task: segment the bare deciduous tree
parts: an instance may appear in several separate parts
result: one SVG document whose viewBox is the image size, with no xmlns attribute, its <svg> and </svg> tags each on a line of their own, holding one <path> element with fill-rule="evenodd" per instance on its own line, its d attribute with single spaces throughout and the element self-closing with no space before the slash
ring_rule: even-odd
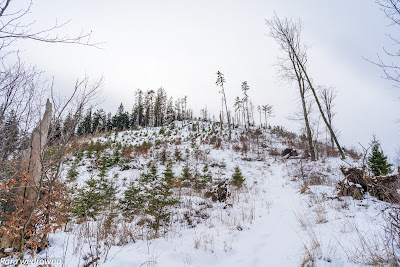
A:
<svg viewBox="0 0 400 267">
<path fill-rule="evenodd" d="M 266 23 L 270 26 L 270 36 L 277 41 L 281 49 L 287 56 L 279 59 L 277 64 L 279 68 L 278 70 L 282 79 L 293 80 L 297 81 L 302 107 L 303 116 L 308 144 L 309 153 L 312 161 L 316 160 L 315 152 L 311 128 L 309 118 L 309 113 L 307 109 L 306 97 L 306 93 L 309 88 L 306 85 L 304 74 L 301 68 L 300 64 L 305 64 L 307 61 L 307 47 L 302 45 L 300 41 L 300 36 L 302 28 L 302 25 L 300 21 L 296 21 L 296 22 L 286 19 L 282 21 L 275 15 L 275 17 Z"/>
<path fill-rule="evenodd" d="M 90 41 L 91 33 L 82 32 L 74 36 L 60 36 L 56 31 L 68 23 L 60 23 L 56 21 L 54 25 L 44 29 L 34 30 L 34 22 L 25 22 L 25 17 L 30 11 L 32 0 L 23 8 L 18 7 L 15 0 L 0 1 L 0 140 L 7 140 L 7 147 L 0 146 L 1 162 L 0 174 L 4 181 L 1 185 L 1 223 L 0 228 L 1 246 L 17 247 L 21 257 L 28 246 L 34 251 L 38 248 L 45 246 L 47 234 L 58 227 L 61 223 L 53 221 L 58 218 L 49 207 L 57 205 L 52 199 L 53 191 L 61 172 L 61 168 L 68 144 L 85 106 L 98 95 L 102 82 L 102 78 L 92 85 L 88 85 L 88 78 L 78 81 L 71 96 L 58 102 L 52 89 L 50 94 L 46 83 L 41 80 L 40 71 L 33 67 L 26 67 L 21 61 L 15 45 L 16 40 L 30 40 L 48 43 L 78 44 L 95 47 L 99 45 Z M 7 119 L 10 115 L 17 128 L 18 133 L 13 143 L 9 141 L 10 130 L 5 131 Z M 52 125 L 58 125 L 69 114 L 69 127 L 61 132 L 56 129 L 51 129 Z M 43 117 L 41 113 L 44 106 L 43 99 L 51 99 L 52 104 L 47 100 L 45 111 Z M 57 141 L 50 147 L 48 141 L 53 138 L 57 135 Z"/>
<path fill-rule="evenodd" d="M 286 54 L 292 64 L 292 76 L 295 75 L 299 84 L 299 88 L 303 88 L 303 90 L 310 89 L 321 116 L 333 139 L 343 160 L 345 157 L 344 152 L 340 145 L 334 132 L 325 115 L 314 85 L 307 70 L 307 46 L 302 43 L 300 38 L 302 26 L 301 20 L 294 21 L 286 18 L 282 20 L 276 15 L 270 20 L 267 20 L 267 23 L 270 27 L 270 35 L 277 41 L 281 48 Z M 305 106 L 303 103 L 303 110 Z"/>
<path fill-rule="evenodd" d="M 384 57 L 388 57 L 388 59 L 384 59 L 378 52 L 377 57 L 378 57 L 377 61 L 367 60 L 376 65 L 382 68 L 384 73 L 383 78 L 393 82 L 395 87 L 400 87 L 400 66 L 397 60 L 400 55 L 400 38 L 396 37 L 391 34 L 386 34 L 391 41 L 398 47 L 393 50 L 390 50 L 384 47 L 383 50 Z M 376 2 L 389 20 L 392 26 L 400 27 L 400 0 L 377 0 Z"/>
<path fill-rule="evenodd" d="M 18 7 L 17 1 L 9 0 L 2 0 L 0 3 L 0 19 L 1 23 L 0 30 L 0 50 L 3 54 L 2 55 L 6 54 L 5 48 L 9 48 L 17 39 L 28 39 L 42 42 L 53 43 L 59 43 L 78 44 L 97 47 L 101 43 L 93 43 L 91 40 L 91 32 L 81 32 L 77 35 L 71 37 L 67 35 L 62 36 L 57 33 L 57 30 L 68 24 L 68 21 L 61 23 L 56 20 L 54 24 L 46 29 L 34 30 L 35 21 L 25 22 L 22 19 L 29 13 L 33 3 L 33 1 L 27 1 L 26 7 Z"/>
<path fill-rule="evenodd" d="M 61 185 L 60 180 L 64 158 L 69 147 L 69 142 L 74 135 L 76 127 L 85 108 L 89 103 L 98 97 L 102 84 L 102 78 L 90 84 L 88 77 L 76 82 L 73 92 L 68 98 L 56 98 L 54 92 L 51 93 L 52 105 L 48 99 L 43 117 L 33 132 L 28 149 L 22 151 L 22 164 L 16 175 L 3 184 L 1 193 L 2 199 L 2 223 L 1 227 L 2 243 L 18 247 L 18 251 L 22 257 L 27 246 L 43 249 L 47 244 L 47 235 L 61 225 L 63 215 L 58 209 L 53 199 L 56 196 L 60 196 L 60 192 L 55 192 L 54 188 Z M 59 121 L 64 119 L 68 116 L 70 117 L 68 128 L 63 131 L 61 135 L 53 129 L 48 128 L 57 124 L 51 122 Z M 53 139 L 56 140 L 50 146 L 48 141 Z M 55 139 L 54 135 L 60 135 Z M 8 192 L 8 198 L 4 197 Z"/>
<path fill-rule="evenodd" d="M 336 89 L 332 87 L 320 87 L 319 90 L 320 96 L 322 100 L 322 104 L 329 124 L 333 129 L 333 119 L 336 114 L 333 110 L 334 106 L 334 101 L 337 95 Z M 332 150 L 334 147 L 334 140 L 332 135 L 330 133 L 330 139 Z"/>
<path fill-rule="evenodd" d="M 49 43 L 57 43 L 78 44 L 95 47 L 99 47 L 100 43 L 93 43 L 91 40 L 91 32 L 80 32 L 78 35 L 72 36 L 65 35 L 61 37 L 56 31 L 68 23 L 59 23 L 56 21 L 54 25 L 44 29 L 34 30 L 35 21 L 26 22 L 25 17 L 30 11 L 33 1 L 28 1 L 22 4 L 12 0 L 4 0 L 0 2 L 0 141 L 0 154 L 2 163 L 17 148 L 21 146 L 21 138 L 10 141 L 9 134 L 6 125 L 7 119 L 13 115 L 15 123 L 18 129 L 18 134 L 20 137 L 28 134 L 39 119 L 37 109 L 41 104 L 37 104 L 45 98 L 47 84 L 41 78 L 41 72 L 36 68 L 31 66 L 27 66 L 21 61 L 19 53 L 12 53 L 18 49 L 14 44 L 16 40 L 31 40 Z M 1 169 L 0 174 L 3 174 Z"/>
</svg>

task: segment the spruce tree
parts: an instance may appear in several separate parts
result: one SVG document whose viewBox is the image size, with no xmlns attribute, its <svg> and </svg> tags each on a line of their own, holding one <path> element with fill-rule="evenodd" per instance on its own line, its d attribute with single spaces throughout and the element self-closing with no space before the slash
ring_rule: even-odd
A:
<svg viewBox="0 0 400 267">
<path fill-rule="evenodd" d="M 107 114 L 107 118 L 106 127 L 107 131 L 111 131 L 113 129 L 112 114 L 110 112 Z"/>
<path fill-rule="evenodd" d="M 129 116 L 130 116 L 129 120 L 130 118 L 130 129 L 137 129 L 137 115 L 135 111 L 135 107 L 134 109 L 133 107 L 132 112 Z"/>
<path fill-rule="evenodd" d="M 160 225 L 168 221 L 171 213 L 170 207 L 174 205 L 178 202 L 172 195 L 172 180 L 174 175 L 173 173 L 171 164 L 168 164 L 167 168 L 161 177 L 159 176 L 157 167 L 153 165 L 148 173 L 142 176 L 142 183 L 148 184 L 144 189 L 145 200 L 144 213 L 150 216 L 149 226 L 154 229 L 157 235 Z"/>
<path fill-rule="evenodd" d="M 172 169 L 172 163 L 168 162 L 166 170 L 162 173 L 164 174 L 159 176 L 157 167 L 154 164 L 147 173 L 143 173 L 138 181 L 132 182 L 124 193 L 124 198 L 120 200 L 120 207 L 126 217 L 132 219 L 137 214 L 143 214 L 148 215 L 147 224 L 158 233 L 159 226 L 168 221 L 171 213 L 171 206 L 175 205 L 179 201 L 172 196 L 172 183 L 174 176 Z"/>
<path fill-rule="evenodd" d="M 126 112 L 125 113 L 123 104 L 121 103 L 118 109 L 116 114 L 113 118 L 112 120 L 113 126 L 116 130 L 121 131 L 130 127 L 130 122 L 129 113 Z"/>
<path fill-rule="evenodd" d="M 124 193 L 124 197 L 120 201 L 120 207 L 123 212 L 124 216 L 130 218 L 128 219 L 133 219 L 134 215 L 138 214 L 144 210 L 144 197 L 142 189 L 136 180 L 130 183 L 130 184 Z"/>
<path fill-rule="evenodd" d="M 106 202 L 105 193 L 102 189 L 103 189 L 101 183 L 98 179 L 92 177 L 88 180 L 84 182 L 86 183 L 82 187 L 77 189 L 75 193 L 74 200 L 73 211 L 75 215 L 79 218 L 88 217 L 95 219 L 96 216 L 99 215 Z"/>
<path fill-rule="evenodd" d="M 379 142 L 374 136 L 371 144 L 372 148 L 372 150 L 368 158 L 368 162 L 367 163 L 370 170 L 374 176 L 388 175 L 388 174 L 392 172 L 392 164 L 389 164 L 387 160 L 387 156 L 384 155 Z"/>
<path fill-rule="evenodd" d="M 154 126 L 155 119 L 154 108 L 154 98 L 155 98 L 154 94 L 155 94 L 154 90 L 147 90 L 145 95 L 143 107 L 145 112 L 144 119 L 144 126 L 150 126 L 150 127 Z"/>
<path fill-rule="evenodd" d="M 105 131 L 107 124 L 107 117 L 105 111 L 102 109 L 100 109 L 95 112 L 94 111 L 92 122 L 92 131 L 95 132 L 101 132 Z"/>
<path fill-rule="evenodd" d="M 201 188 L 203 188 L 209 183 L 212 181 L 212 176 L 210 171 L 208 167 L 208 164 L 205 164 L 202 170 L 202 174 L 200 175 L 200 179 L 199 183 Z"/>
<path fill-rule="evenodd" d="M 190 186 L 190 184 L 192 177 L 192 173 L 190 171 L 190 167 L 188 163 L 187 162 L 182 170 L 182 173 L 181 180 L 184 186 L 186 187 Z"/>
<path fill-rule="evenodd" d="M 241 187 L 245 179 L 244 178 L 239 167 L 237 165 L 235 168 L 235 171 L 232 176 L 232 180 L 231 181 L 232 185 L 234 185 L 238 187 Z"/>
<path fill-rule="evenodd" d="M 171 160 L 169 161 L 168 162 L 167 167 L 163 174 L 164 176 L 164 180 L 168 186 L 168 189 L 170 189 L 172 182 L 174 178 L 174 173 L 172 169 L 172 164 L 173 164 Z"/>
<path fill-rule="evenodd" d="M 144 124 L 144 115 L 143 96 L 143 91 L 139 89 L 137 89 L 135 93 L 135 100 L 134 113 L 136 126 L 143 126 Z"/>
<path fill-rule="evenodd" d="M 176 116 L 175 115 L 175 111 L 173 103 L 173 99 L 171 96 L 170 99 L 168 101 L 166 113 L 166 117 L 167 123 L 170 123 L 174 121 Z"/>
<path fill-rule="evenodd" d="M 93 110 L 89 109 L 86 115 L 81 122 L 78 127 L 78 135 L 80 135 L 91 134 L 92 132 L 92 111 Z"/>
</svg>

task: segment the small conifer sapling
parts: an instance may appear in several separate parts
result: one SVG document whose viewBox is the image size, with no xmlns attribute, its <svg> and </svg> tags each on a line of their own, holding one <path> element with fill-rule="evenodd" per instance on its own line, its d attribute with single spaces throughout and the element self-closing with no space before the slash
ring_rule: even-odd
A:
<svg viewBox="0 0 400 267">
<path fill-rule="evenodd" d="M 245 179 L 242 174 L 240 169 L 237 165 L 235 168 L 235 171 L 232 176 L 231 184 L 236 186 L 240 188 L 245 180 Z"/>
<path fill-rule="evenodd" d="M 388 157 L 384 155 L 379 142 L 374 135 L 371 145 L 372 146 L 372 150 L 368 158 L 368 162 L 367 163 L 370 170 L 374 176 L 388 175 L 388 174 L 392 172 L 392 164 L 388 163 L 387 158 Z"/>
</svg>

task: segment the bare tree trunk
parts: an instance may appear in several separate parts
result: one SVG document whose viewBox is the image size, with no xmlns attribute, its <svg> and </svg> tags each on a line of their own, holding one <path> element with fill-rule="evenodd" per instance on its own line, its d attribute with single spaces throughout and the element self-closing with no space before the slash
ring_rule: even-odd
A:
<svg viewBox="0 0 400 267">
<path fill-rule="evenodd" d="M 220 114 L 220 133 L 221 137 L 223 133 L 223 126 L 222 115 L 222 111 Z"/>
<path fill-rule="evenodd" d="M 293 65 L 293 68 L 295 72 L 297 78 L 299 89 L 302 104 L 304 120 L 305 122 L 307 138 L 310 156 L 312 161 L 316 160 L 315 150 L 313 145 L 313 141 L 311 129 L 308 117 L 308 114 L 305 99 L 305 94 L 306 90 L 304 82 L 304 79 L 301 72 L 298 68 L 298 63 L 297 65 L 295 61 L 292 54 L 290 54 L 290 59 Z"/>
<path fill-rule="evenodd" d="M 280 44 L 282 50 L 289 54 L 290 60 L 297 63 L 295 67 L 301 75 L 304 75 L 304 77 L 307 82 L 308 86 L 311 90 L 321 115 L 325 123 L 329 130 L 331 135 L 334 140 L 337 147 L 343 160 L 345 157 L 344 153 L 338 141 L 336 136 L 323 111 L 322 107 L 307 71 L 305 65 L 307 61 L 307 46 L 302 45 L 300 37 L 302 28 L 301 21 L 293 21 L 288 19 L 280 20 L 276 14 L 271 21 L 267 21 L 271 29 L 270 35 Z M 282 66 L 283 71 L 291 75 L 291 69 L 286 67 L 287 66 Z"/>
<path fill-rule="evenodd" d="M 228 121 L 229 137 L 229 141 L 231 138 L 231 123 L 230 114 L 229 114 L 226 100 L 225 91 L 223 85 L 222 86 L 223 98 L 224 100 L 226 111 Z"/>
<path fill-rule="evenodd" d="M 246 98 L 246 108 L 247 122 L 248 127 L 250 127 L 250 123 L 249 108 L 248 101 Z"/>
<path fill-rule="evenodd" d="M 303 113 L 306 129 L 307 138 L 311 160 L 314 161 L 316 160 L 315 151 L 313 144 L 311 129 L 309 122 L 308 117 L 304 95 L 302 95 L 301 100 L 302 101 Z"/>
<path fill-rule="evenodd" d="M 244 103 L 243 104 L 242 110 L 243 120 L 243 124 L 245 127 L 246 130 L 247 128 L 246 119 Z"/>
<path fill-rule="evenodd" d="M 265 110 L 264 114 L 265 120 L 265 127 L 268 128 L 267 119 L 267 114 Z"/>
<path fill-rule="evenodd" d="M 228 123 L 228 128 L 231 129 L 231 123 L 230 116 L 227 106 L 226 98 L 224 90 L 223 89 L 224 99 L 224 100 L 226 111 Z"/>
<path fill-rule="evenodd" d="M 298 56 L 295 54 L 296 59 L 302 70 L 304 74 L 310 88 L 311 89 L 318 107 L 318 108 L 323 119 L 330 132 L 332 138 L 333 138 L 338 149 L 342 159 L 345 159 L 345 156 L 343 151 L 332 128 L 328 121 L 327 120 L 325 115 L 323 111 L 317 95 L 315 90 L 309 77 L 305 69 L 305 68 L 298 59 Z"/>
<path fill-rule="evenodd" d="M 19 252 L 23 253 L 23 242 L 29 223 L 36 208 L 39 200 L 44 178 L 42 162 L 43 162 L 43 154 L 47 144 L 49 128 L 52 115 L 52 106 L 49 100 L 47 100 L 45 113 L 37 128 L 33 131 L 32 136 L 31 145 L 23 155 L 22 168 L 22 172 L 25 173 L 27 181 L 27 186 L 22 189 L 22 194 L 24 199 L 23 204 L 31 207 L 22 229 L 19 241 Z"/>
<path fill-rule="evenodd" d="M 336 114 L 334 113 L 333 108 L 334 104 L 334 100 L 336 97 L 336 93 L 334 88 L 332 87 L 322 87 L 320 90 L 320 94 L 322 99 L 322 103 L 325 110 L 328 122 L 333 128 L 332 123 L 333 119 Z M 332 135 L 330 135 L 331 148 L 333 151 L 335 145 L 334 140 Z M 328 132 L 328 128 L 326 126 L 327 130 Z"/>
<path fill-rule="evenodd" d="M 35 189 L 39 184 L 42 172 L 42 155 L 47 143 L 47 138 L 49 130 L 52 113 L 52 106 L 49 100 L 47 100 L 45 113 L 37 128 L 33 131 L 32 135 L 31 144 L 29 148 L 25 151 L 23 155 L 22 166 L 22 171 L 26 173 L 27 183 L 28 181 L 28 186 L 23 189 L 23 195 L 25 199 L 30 200 L 35 199 L 36 193 Z"/>
</svg>

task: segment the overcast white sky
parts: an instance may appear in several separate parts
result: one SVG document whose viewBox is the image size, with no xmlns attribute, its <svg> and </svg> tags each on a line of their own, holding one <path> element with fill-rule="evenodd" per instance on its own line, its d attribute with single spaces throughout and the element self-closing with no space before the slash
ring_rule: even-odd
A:
<svg viewBox="0 0 400 267">
<path fill-rule="evenodd" d="M 241 94 L 240 87 L 242 81 L 248 81 L 252 101 L 256 104 L 273 104 L 277 115 L 270 122 L 276 125 L 283 125 L 294 131 L 298 128 L 298 123 L 285 119 L 294 113 L 298 104 L 298 89 L 294 86 L 281 83 L 277 77 L 274 65 L 276 57 L 280 55 L 274 40 L 267 36 L 269 30 L 265 23 L 265 19 L 271 18 L 276 11 L 279 16 L 298 17 L 304 21 L 303 40 L 312 46 L 309 52 L 309 70 L 316 84 L 322 84 L 336 87 L 338 91 L 335 126 L 341 131 L 340 141 L 346 146 L 368 143 L 373 133 L 380 139 L 386 154 L 394 155 L 395 146 L 399 146 L 400 124 L 395 122 L 400 116 L 399 89 L 393 88 L 391 84 L 381 78 L 381 70 L 365 61 L 363 57 L 374 59 L 383 46 L 392 47 L 384 33 L 395 29 L 387 28 L 388 22 L 373 0 L 300 1 L 268 0 L 261 1 L 251 0 L 244 1 L 230 0 L 191 0 L 113 1 L 93 0 L 79 1 L 75 0 L 63 1 L 35 0 L 29 17 L 36 19 L 38 28 L 53 24 L 56 18 L 61 21 L 72 20 L 62 31 L 71 35 L 82 30 L 93 30 L 93 41 L 105 42 L 103 50 L 79 46 L 42 44 L 33 42 L 20 42 L 24 59 L 44 70 L 47 77 L 55 76 L 55 85 L 59 89 L 67 92 L 73 85 L 76 79 L 87 74 L 94 78 L 101 75 L 105 77 L 104 95 L 106 99 L 102 107 L 114 113 L 121 101 L 129 111 L 133 105 L 135 89 L 156 89 L 162 86 L 174 97 L 188 96 L 190 105 L 196 113 L 206 105 L 212 113 L 220 109 L 220 96 L 215 83 L 217 70 L 225 74 L 228 105 L 232 105 L 235 97 Z"/>
</svg>

